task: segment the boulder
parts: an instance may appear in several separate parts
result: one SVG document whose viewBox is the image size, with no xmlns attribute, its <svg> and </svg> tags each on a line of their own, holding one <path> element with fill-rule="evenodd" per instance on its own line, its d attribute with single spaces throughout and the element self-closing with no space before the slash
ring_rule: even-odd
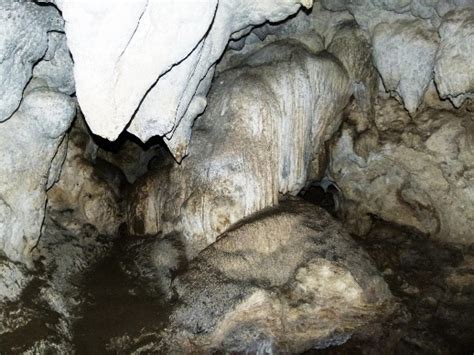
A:
<svg viewBox="0 0 474 355">
<path fill-rule="evenodd" d="M 170 316 L 171 323 L 164 342 L 171 353 L 210 353 L 215 352 L 238 353 L 298 353 L 344 343 L 355 333 L 363 331 L 364 327 L 387 313 L 393 305 L 391 293 L 366 253 L 357 246 L 339 224 L 326 212 L 318 207 L 296 200 L 289 200 L 281 203 L 279 207 L 267 210 L 239 224 L 224 234 L 213 244 L 201 252 L 190 264 L 186 271 L 179 275 L 173 284 L 181 303 Z"/>
</svg>

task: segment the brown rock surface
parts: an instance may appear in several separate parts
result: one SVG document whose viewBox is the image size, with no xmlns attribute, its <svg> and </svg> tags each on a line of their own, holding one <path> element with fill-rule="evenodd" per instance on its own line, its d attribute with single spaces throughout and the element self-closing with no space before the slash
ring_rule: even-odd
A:
<svg viewBox="0 0 474 355">
<path fill-rule="evenodd" d="M 181 303 L 171 316 L 171 331 L 165 341 L 172 353 L 205 353 L 217 351 L 232 352 L 285 352 L 296 353 L 315 348 L 321 348 L 343 343 L 370 322 L 384 314 L 393 306 L 390 291 L 368 257 L 350 238 L 330 215 L 320 208 L 298 200 L 289 200 L 282 203 L 279 207 L 265 211 L 231 229 L 198 255 L 190 264 L 187 270 L 175 280 L 174 285 Z"/>
</svg>

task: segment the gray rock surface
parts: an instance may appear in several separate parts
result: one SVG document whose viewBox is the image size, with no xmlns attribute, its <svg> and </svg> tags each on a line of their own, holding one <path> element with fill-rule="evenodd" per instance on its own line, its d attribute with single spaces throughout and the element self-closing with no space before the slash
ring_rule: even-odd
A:
<svg viewBox="0 0 474 355">
<path fill-rule="evenodd" d="M 134 183 L 139 178 L 147 173 L 149 169 L 155 162 L 163 159 L 163 156 L 168 156 L 169 152 L 160 144 L 143 145 L 131 139 L 127 139 L 120 143 L 119 147 L 113 150 L 109 150 L 99 147 L 98 148 L 95 155 L 95 160 L 99 159 L 113 164 L 121 170 L 129 183 Z"/>
<path fill-rule="evenodd" d="M 5 121 L 18 109 L 24 89 L 32 75 L 33 67 L 46 53 L 48 49 L 48 32 L 55 31 L 62 31 L 63 21 L 56 9 L 48 6 L 42 7 L 31 2 L 3 1 L 0 4 L 0 20 L 2 24 L 0 32 L 0 122 Z"/>
<path fill-rule="evenodd" d="M 1 211 L 0 228 L 0 249 L 11 259 L 17 261 L 28 261 L 30 252 L 37 242 L 40 234 L 44 216 L 44 209 L 46 201 L 46 189 L 51 176 L 58 176 L 54 168 L 58 169 L 60 165 L 56 163 L 52 171 L 52 162 L 75 114 L 75 102 L 71 97 L 45 88 L 38 88 L 31 91 L 26 92 L 19 110 L 7 121 L 0 124 L 0 149 L 2 153 L 0 167 L 0 207 Z"/>
<path fill-rule="evenodd" d="M 278 22 L 313 2 L 293 0 L 176 2 L 55 1 L 65 15 L 74 64 L 68 49 L 61 16 L 54 6 L 37 2 L 5 0 L 0 3 L 0 273 L 0 342 L 10 344 L 29 333 L 27 339 L 12 351 L 28 353 L 73 353 L 72 319 L 84 296 L 74 282 L 110 249 L 110 239 L 101 240 L 98 234 L 118 234 L 128 182 L 135 182 L 127 211 L 130 233 L 163 237 L 125 249 L 136 266 L 123 271 L 148 283 L 152 290 L 169 291 L 171 280 L 186 258 L 195 260 L 173 285 L 184 304 L 175 311 L 165 345 L 177 351 L 299 351 L 343 343 L 359 328 L 386 310 L 381 304 L 391 296 L 367 258 L 326 214 L 295 201 L 217 237 L 243 218 L 277 203 L 282 194 L 296 195 L 311 180 L 334 180 L 340 188 L 342 216 L 353 232 L 364 235 L 372 228 L 374 217 L 447 242 L 473 245 L 474 187 L 474 3 L 470 0 L 322 1 L 308 14 L 302 11 L 284 25 Z M 145 141 L 156 134 L 162 136 L 177 161 L 190 154 L 179 166 L 171 159 L 153 165 L 153 171 L 147 174 L 149 162 L 163 151 L 159 146 L 143 152 L 140 145 L 128 141 L 116 154 L 98 148 L 84 125 L 73 127 L 69 138 L 65 135 L 75 114 L 73 65 L 81 104 L 93 131 L 113 140 L 125 129 Z M 442 278 L 452 290 L 472 289 L 472 258 Z M 28 270 L 21 262 L 32 265 L 31 257 L 41 265 L 39 271 Z M 414 294 L 420 291 L 408 285 L 401 290 Z M 216 66 L 227 44 L 230 49 Z M 403 263 L 412 258 L 401 254 Z M 384 83 L 378 87 L 378 74 Z"/>
<path fill-rule="evenodd" d="M 0 305 L 6 301 L 15 301 L 20 295 L 25 286 L 31 281 L 31 276 L 27 274 L 24 266 L 20 264 L 16 264 L 7 259 L 0 256 Z M 0 329 L 0 333 L 2 332 Z"/>
<path fill-rule="evenodd" d="M 165 341 L 171 353 L 208 353 L 212 352 L 299 353 L 312 349 L 343 343 L 367 324 L 388 311 L 393 301 L 389 289 L 364 252 L 358 248 L 341 227 L 328 213 L 315 206 L 297 201 L 284 201 L 278 208 L 268 210 L 237 226 L 221 236 L 217 242 L 205 249 L 173 283 L 181 303 L 171 315 L 171 324 Z"/>
<path fill-rule="evenodd" d="M 337 139 L 331 151 L 330 173 L 344 195 L 343 205 L 345 221 L 359 234 L 365 234 L 372 226 L 372 215 L 389 222 L 413 228 L 425 234 L 450 242 L 470 244 L 474 242 L 472 231 L 474 227 L 474 181 L 473 177 L 474 165 L 474 158 L 472 146 L 474 137 L 473 114 L 465 110 L 439 110 L 428 108 L 411 120 L 406 111 L 395 102 L 379 99 L 376 112 L 374 134 L 358 135 L 351 127 L 346 127 Z M 379 135 L 379 140 L 366 143 Z M 371 149 L 361 149 L 365 146 Z"/>
<path fill-rule="evenodd" d="M 83 227 L 79 232 L 65 229 L 47 215 L 41 239 L 32 254 L 36 266 L 35 270 L 29 270 L 20 264 L 16 265 L 11 262 L 0 257 L 0 343 L 2 347 L 2 352 L 27 354 L 40 354 L 51 353 L 70 354 L 76 351 L 73 340 L 73 325 L 78 311 L 84 302 L 85 294 L 78 283 L 82 276 L 98 260 L 104 257 L 111 248 L 111 239 L 97 238 L 97 233 L 91 228 Z"/>
<path fill-rule="evenodd" d="M 403 1 L 397 0 L 381 1 L 361 0 L 357 1 L 345 0 L 321 0 L 323 8 L 334 11 L 348 11 L 353 14 L 359 25 L 371 32 L 375 26 L 382 22 L 391 22 L 406 19 L 408 20 L 419 19 L 423 20 L 427 26 L 439 26 L 442 17 L 446 15 L 449 11 L 465 8 L 474 8 L 474 2 L 471 0 L 436 0 L 432 1 L 414 0 L 407 0 Z"/>
<path fill-rule="evenodd" d="M 331 42 L 334 34 L 339 28 L 342 23 L 347 22 L 354 21 L 354 17 L 347 12 L 334 12 L 323 9 L 317 1 L 309 12 L 302 9 L 294 16 L 283 22 L 274 23 L 269 22 L 252 30 L 249 35 L 229 42 L 228 48 L 218 63 L 216 69 L 219 73 L 228 69 L 245 65 L 248 56 L 271 43 L 283 40 L 296 40 L 304 44 L 313 52 L 318 52 L 326 48 Z"/>
<path fill-rule="evenodd" d="M 456 107 L 460 107 L 465 100 L 473 96 L 472 84 L 474 75 L 473 63 L 474 43 L 473 37 L 474 29 L 474 4 L 473 0 L 459 1 L 442 0 L 430 1 L 411 0 L 403 1 L 372 1 L 368 0 L 354 1 L 345 0 L 335 1 L 322 0 L 321 4 L 324 9 L 335 11 L 349 11 L 357 23 L 373 38 L 374 53 L 374 61 L 383 80 L 386 90 L 400 97 L 409 113 L 414 113 L 423 100 L 423 96 L 432 80 L 435 80 L 441 98 L 449 98 Z"/>
<path fill-rule="evenodd" d="M 423 100 L 426 91 L 432 79 L 436 53 L 438 48 L 438 39 L 435 31 L 425 28 L 421 21 L 405 21 L 382 23 L 375 27 L 372 41 L 375 64 L 382 78 L 386 90 L 400 97 L 406 108 L 410 113 L 414 113 Z"/>
<path fill-rule="evenodd" d="M 439 29 L 439 33 L 441 41 L 435 68 L 435 80 L 441 97 L 450 99 L 457 108 L 468 98 L 474 99 L 474 10 L 466 9 L 462 11 L 452 11 L 446 14 Z"/>
<path fill-rule="evenodd" d="M 33 81 L 38 81 L 37 85 L 45 85 L 54 90 L 70 95 L 75 92 L 75 84 L 73 74 L 73 62 L 66 43 L 66 37 L 64 33 L 60 32 L 48 32 L 48 49 L 42 60 L 34 67 L 33 74 Z"/>
<path fill-rule="evenodd" d="M 72 61 L 66 46 L 62 19 L 57 9 L 53 6 L 40 6 L 32 2 L 2 1 L 0 8 L 1 27 L 0 32 L 0 147 L 2 154 L 0 161 L 0 248 L 11 260 L 29 262 L 29 254 L 39 238 L 44 216 L 44 209 L 46 201 L 46 190 L 52 186 L 57 179 L 65 156 L 67 143 L 64 136 L 75 114 L 75 102 L 69 95 L 74 92 L 74 82 L 72 76 Z"/>
</svg>

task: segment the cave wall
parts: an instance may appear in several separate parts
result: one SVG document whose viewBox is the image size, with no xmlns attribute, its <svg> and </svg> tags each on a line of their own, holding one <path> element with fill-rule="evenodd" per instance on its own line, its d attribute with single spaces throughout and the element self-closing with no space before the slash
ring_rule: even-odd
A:
<svg viewBox="0 0 474 355">
<path fill-rule="evenodd" d="M 168 145 L 178 160 L 185 155 L 193 119 L 204 110 L 215 63 L 221 55 L 230 36 L 244 36 L 252 27 L 268 20 L 279 21 L 298 10 L 301 5 L 312 6 L 309 1 L 225 2 L 209 1 L 196 4 L 138 1 L 117 6 L 114 2 L 41 1 L 37 2 L 5 0 L 0 5 L 1 32 L 0 37 L 1 58 L 0 63 L 0 144 L 2 148 L 0 199 L 1 203 L 0 226 L 0 249 L 12 260 L 30 262 L 30 254 L 40 237 L 47 197 L 46 192 L 59 178 L 67 148 L 67 132 L 75 114 L 76 103 L 73 95 L 77 89 L 79 103 L 92 131 L 113 140 L 124 130 L 143 99 L 145 108 L 137 114 L 137 121 L 128 129 L 145 141 L 155 135 L 171 134 L 166 138 L 175 137 Z M 106 203 L 116 185 L 101 192 L 97 186 L 103 183 L 92 176 L 93 167 L 86 160 L 81 163 L 73 143 L 68 152 L 67 168 L 60 183 L 51 193 L 51 211 L 73 211 L 79 226 L 91 222 L 108 233 L 115 231 L 120 219 L 115 202 Z M 136 161 L 123 165 L 130 181 L 137 178 Z M 177 133 L 172 135 L 182 119 L 186 122 Z M 115 216 L 108 229 L 104 219 Z M 83 198 L 91 195 L 95 197 L 88 200 Z M 81 206 L 72 209 L 74 202 Z M 150 159 L 144 156 L 144 164 Z M 108 206 L 105 212 L 99 209 Z"/>
<path fill-rule="evenodd" d="M 135 290 L 114 278 L 121 272 L 146 291 L 146 301 L 138 307 L 155 316 L 148 306 L 149 296 L 164 298 L 177 295 L 180 301 L 163 333 L 152 318 L 153 331 L 110 339 L 107 351 L 135 345 L 186 352 L 233 351 L 301 351 L 343 343 L 361 331 L 374 336 L 375 325 L 398 307 L 379 271 L 401 284 L 396 290 L 431 306 L 418 308 L 413 322 L 419 333 L 418 313 L 447 313 L 437 319 L 461 318 L 461 333 L 470 313 L 461 314 L 471 288 L 474 202 L 473 1 L 320 1 L 309 11 L 313 1 L 202 1 L 195 3 L 156 1 L 3 1 L 0 7 L 0 335 L 9 342 L 22 332 L 28 335 L 17 351 L 74 353 L 77 315 L 86 316 L 90 290 L 76 282 L 92 272 L 92 289 L 106 285 L 135 298 Z M 329 181 L 338 192 L 336 208 L 343 226 L 323 210 L 292 197 L 313 183 L 324 188 Z M 387 257 L 377 268 L 346 231 L 365 236 L 380 220 L 403 227 L 392 231 L 374 229 L 369 244 Z M 440 274 L 421 291 L 407 282 L 407 276 L 387 268 L 387 259 L 402 269 Z M 422 256 L 425 246 L 439 248 Z M 134 238 L 121 239 L 126 228 Z M 452 313 L 442 310 L 447 305 L 458 309 Z"/>
<path fill-rule="evenodd" d="M 0 44 L 2 59 L 0 63 L 0 158 L 0 249 L 10 258 L 17 261 L 28 261 L 32 249 L 36 244 L 41 232 L 46 201 L 46 190 L 51 187 L 58 178 L 67 147 L 67 140 L 64 136 L 71 123 L 76 111 L 76 102 L 69 96 L 74 90 L 74 80 L 71 73 L 72 61 L 66 48 L 62 17 L 54 7 L 41 7 L 35 4 L 26 2 L 4 1 L 0 6 L 0 20 L 3 32 L 0 38 Z"/>
<path fill-rule="evenodd" d="M 209 98 L 210 105 L 202 117 L 196 122 L 188 156 L 180 165 L 164 165 L 138 183 L 132 195 L 128 213 L 130 233 L 146 235 L 177 233 L 187 247 L 187 256 L 191 258 L 210 244 L 232 224 L 253 213 L 278 203 L 279 194 L 298 194 L 309 179 L 321 178 L 325 173 L 320 153 L 325 144 L 338 128 L 342 118 L 341 113 L 357 85 L 360 106 L 368 106 L 377 83 L 374 68 L 364 66 L 370 59 L 369 45 L 353 23 L 342 27 L 329 46 L 331 53 L 320 48 L 316 53 L 298 40 L 274 42 L 249 56 L 242 68 L 228 70 L 217 77 Z"/>
<path fill-rule="evenodd" d="M 369 232 L 375 218 L 408 227 L 421 233 L 449 242 L 471 244 L 473 240 L 474 212 L 474 169 L 474 136 L 473 113 L 465 110 L 427 108 L 412 118 L 396 100 L 379 98 L 376 107 L 375 124 L 365 131 L 359 133 L 353 125 L 346 125 L 334 142 L 331 152 L 330 175 L 337 183 L 341 190 L 344 219 L 356 234 L 363 235 Z"/>
<path fill-rule="evenodd" d="M 330 51 L 335 41 L 350 60 L 340 59 L 347 67 L 347 63 L 360 63 L 364 59 L 351 55 L 343 36 L 355 23 L 361 37 L 366 38 L 370 46 L 371 60 L 360 68 L 375 66 L 380 80 L 378 92 L 370 97 L 357 91 L 357 85 L 365 78 L 367 86 L 368 73 L 361 73 L 355 79 L 354 98 L 358 98 L 347 107 L 341 132 L 332 140 L 327 177 L 338 185 L 341 197 L 338 201 L 342 216 L 353 232 L 360 235 L 366 234 L 377 219 L 407 227 L 414 231 L 448 242 L 471 244 L 473 240 L 472 226 L 473 186 L 472 176 L 473 158 L 472 124 L 473 120 L 472 97 L 472 85 L 474 77 L 472 3 L 437 2 L 430 5 L 414 1 L 402 4 L 362 2 L 357 3 L 345 2 L 323 2 L 314 5 L 312 14 L 300 13 L 292 19 L 279 26 L 267 24 L 255 30 L 240 43 L 232 43 L 236 50 L 226 51 L 218 70 L 244 65 L 247 58 L 260 48 L 282 38 L 298 38 L 308 46 L 309 38 L 318 38 L 317 42 Z"/>
<path fill-rule="evenodd" d="M 344 219 L 356 234 L 367 234 L 374 218 L 405 226 L 421 233 L 451 242 L 472 243 L 472 205 L 472 114 L 469 110 L 470 85 L 463 86 L 462 92 L 443 93 L 438 86 L 471 76 L 472 63 L 452 66 L 451 73 L 439 74 L 446 60 L 444 29 L 455 18 L 468 18 L 473 10 L 447 11 L 443 17 L 433 15 L 433 19 L 420 19 L 417 12 L 384 10 L 384 15 L 365 23 L 349 11 L 331 12 L 316 4 L 311 14 L 302 12 L 281 26 L 265 25 L 256 29 L 242 41 L 234 41 L 217 68 L 218 75 L 209 97 L 209 107 L 195 125 L 188 158 L 179 166 L 163 166 L 158 172 L 152 173 L 136 186 L 128 213 L 131 234 L 176 233 L 184 239 L 191 257 L 208 245 L 229 226 L 245 216 L 276 203 L 279 194 L 298 193 L 308 181 L 321 179 L 325 175 L 335 182 L 341 193 L 339 204 Z M 340 65 L 347 82 L 347 94 L 336 99 L 334 86 L 313 97 L 314 89 L 302 88 L 312 107 L 300 100 L 300 83 L 285 91 L 287 74 L 295 84 L 299 77 L 293 73 L 298 62 L 296 46 Z M 319 88 L 338 78 L 338 74 L 328 68 L 313 75 L 307 68 L 308 80 Z M 455 26 L 465 34 L 459 38 L 450 55 L 456 56 L 458 46 L 471 51 L 470 26 L 463 20 Z M 307 114 L 318 129 L 303 128 L 308 135 L 300 136 L 296 127 L 307 120 L 300 112 L 308 108 Z M 271 127 L 273 131 L 245 136 L 250 127 Z M 336 135 L 329 147 L 325 144 L 344 120 L 342 134 Z M 349 104 L 349 96 L 353 96 L 342 121 L 339 109 Z M 340 105 L 335 111 L 329 103 L 338 101 Z M 313 150 L 304 150 L 307 143 L 313 146 Z M 269 102 L 281 107 L 276 111 Z M 287 180 L 287 172 L 296 178 Z M 269 147 L 277 145 L 276 154 Z M 268 71 L 272 66 L 279 71 Z M 329 159 L 323 156 L 329 151 Z"/>
<path fill-rule="evenodd" d="M 190 256 L 214 240 L 228 225 L 253 212 L 276 203 L 280 194 L 297 194 L 308 182 L 329 175 L 340 187 L 344 198 L 342 206 L 347 221 L 360 219 L 359 232 L 368 231 L 371 215 L 428 233 L 469 243 L 471 219 L 457 223 L 472 207 L 472 108 L 474 73 L 474 29 L 473 2 L 434 1 L 427 4 L 423 2 L 320 1 L 309 11 L 301 11 L 301 7 L 311 8 L 312 1 L 204 2 L 198 18 L 194 8 L 175 3 L 139 1 L 116 7 L 113 2 L 63 1 L 34 3 L 5 0 L 0 6 L 2 25 L 0 75 L 0 142 L 2 149 L 0 248 L 15 261 L 25 259 L 40 237 L 47 191 L 57 181 L 68 148 L 65 133 L 71 124 L 76 104 L 73 95 L 77 87 L 79 105 L 92 132 L 113 140 L 125 129 L 143 141 L 160 134 L 176 161 L 189 154 L 182 164 L 166 163 L 145 178 L 139 178 L 156 150 L 143 154 L 136 144 L 121 152 L 140 151 L 136 160 L 102 152 L 102 159 L 124 169 L 128 182 L 135 183 L 127 211 L 130 231 L 139 235 L 178 232 L 190 243 Z M 52 192 L 57 199 L 56 209 L 68 211 L 78 196 L 121 194 L 114 182 L 101 193 L 93 189 L 98 180 L 93 177 L 96 158 L 82 160 L 81 147 L 72 145 L 64 178 Z M 377 174 L 399 176 L 404 175 L 394 167 L 409 164 L 426 167 L 422 181 L 410 174 L 374 187 L 367 177 L 373 175 L 371 159 L 386 159 L 385 168 L 377 167 Z M 81 197 L 79 220 L 89 224 L 100 211 L 100 201 L 86 214 Z M 88 170 L 80 184 L 88 187 L 74 195 L 72 187 L 80 169 Z M 113 230 L 124 220 L 123 207 L 112 207 L 114 217 Z M 207 94 L 212 82 L 214 87 L 208 108 L 195 124 L 191 142 L 191 126 L 208 104 Z M 326 144 L 344 120 L 345 125 L 330 147 Z M 193 30 L 176 26 L 179 21 L 187 23 Z M 387 205 L 379 201 L 381 196 L 391 196 Z M 97 221 L 97 226 L 105 227 L 105 221 Z M 365 191 L 375 191 L 369 199 Z M 182 46 L 173 45 L 178 37 Z"/>
</svg>

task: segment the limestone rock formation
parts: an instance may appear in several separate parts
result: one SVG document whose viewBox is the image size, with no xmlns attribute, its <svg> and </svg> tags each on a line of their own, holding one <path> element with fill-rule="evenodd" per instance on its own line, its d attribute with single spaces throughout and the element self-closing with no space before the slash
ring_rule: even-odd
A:
<svg viewBox="0 0 474 355">
<path fill-rule="evenodd" d="M 247 352 L 264 353 L 299 353 L 312 349 L 343 343 L 370 321 L 388 311 L 392 301 L 390 291 L 366 254 L 357 247 L 336 221 L 326 212 L 317 207 L 297 201 L 284 201 L 278 208 L 265 211 L 221 236 L 218 241 L 204 250 L 192 261 L 187 270 L 175 280 L 174 285 L 181 303 L 171 315 L 170 333 L 165 337 L 169 351 L 173 353 Z"/>
<path fill-rule="evenodd" d="M 437 33 L 432 30 L 426 29 L 420 21 L 401 21 L 390 23 L 382 23 L 375 27 L 373 37 L 374 55 L 375 63 L 382 78 L 386 90 L 399 96 L 410 113 L 414 113 L 422 101 L 431 81 L 438 44 Z"/>
<path fill-rule="evenodd" d="M 33 74 L 33 81 L 37 82 L 36 85 L 46 86 L 54 90 L 70 95 L 75 92 L 75 84 L 73 74 L 73 63 L 66 42 L 66 37 L 64 33 L 60 32 L 50 32 L 48 38 L 48 49 L 42 60 L 34 67 Z"/>
<path fill-rule="evenodd" d="M 474 3 L 469 0 L 462 1 L 442 0 L 428 1 L 418 0 L 396 1 L 380 1 L 362 0 L 358 1 L 344 0 L 321 0 L 323 8 L 334 11 L 349 11 L 355 18 L 359 25 L 370 32 L 381 22 L 390 22 L 401 20 L 410 20 L 419 19 L 423 20 L 426 26 L 439 26 L 441 20 L 448 12 L 465 8 L 470 9 L 474 8 Z"/>
<path fill-rule="evenodd" d="M 7 121 L 0 124 L 0 149 L 2 153 L 0 167 L 0 248 L 11 260 L 27 260 L 29 254 L 38 241 L 44 216 L 44 209 L 46 201 L 46 190 L 49 182 L 54 181 L 61 164 L 52 164 L 53 160 L 64 137 L 64 133 L 69 127 L 75 114 L 75 104 L 73 99 L 66 95 L 43 88 L 38 88 L 25 93 L 22 103 L 18 111 Z"/>
<path fill-rule="evenodd" d="M 436 83 L 441 97 L 450 99 L 456 107 L 460 107 L 463 102 L 468 98 L 474 99 L 474 66 L 473 62 L 474 52 L 474 10 L 465 9 L 462 11 L 452 11 L 446 14 L 440 27 L 439 31 L 441 42 L 437 57 L 435 72 Z"/>
<path fill-rule="evenodd" d="M 330 174 L 342 191 L 344 198 L 343 202 L 345 219 L 356 233 L 366 234 L 372 225 L 372 216 L 393 223 L 409 227 L 447 242 L 464 243 L 473 243 L 474 213 L 474 149 L 474 130 L 472 113 L 465 111 L 427 109 L 412 119 L 396 102 L 379 99 L 375 120 L 376 130 L 380 140 L 371 143 L 371 150 L 362 148 L 368 146 L 364 141 L 371 135 L 359 135 L 347 126 L 336 140 L 331 153 Z"/>
<path fill-rule="evenodd" d="M 74 92 L 74 82 L 71 71 L 72 61 L 66 46 L 62 19 L 55 6 L 40 6 L 32 2 L 8 1 L 0 3 L 0 17 L 2 25 L 0 32 L 0 150 L 2 154 L 0 158 L 0 248 L 11 260 L 28 262 L 31 249 L 35 246 L 40 235 L 46 200 L 46 191 L 57 180 L 66 152 L 66 144 L 64 136 L 75 114 L 75 102 L 69 95 Z"/>
<path fill-rule="evenodd" d="M 47 207 L 50 217 L 70 232 L 80 235 L 86 225 L 92 226 L 100 234 L 112 236 L 117 234 L 120 225 L 123 221 L 123 194 L 125 190 L 126 180 L 120 169 L 109 163 L 98 159 L 93 159 L 91 149 L 97 149 L 92 141 L 83 122 L 79 118 L 70 132 L 66 158 L 62 167 L 61 174 L 57 182 L 48 192 L 48 202 Z"/>
<path fill-rule="evenodd" d="M 27 274 L 24 265 L 18 265 L 5 258 L 0 256 L 0 307 L 6 301 L 15 301 L 20 295 L 23 289 L 31 280 L 31 276 Z M 4 332 L 0 329 L 0 334 Z"/>
<path fill-rule="evenodd" d="M 78 0 L 0 0 L 0 353 L 91 353 L 80 347 L 90 345 L 95 352 L 140 353 L 196 353 L 227 352 L 292 353 L 342 344 L 358 347 L 373 353 L 447 352 L 456 338 L 455 351 L 474 344 L 471 330 L 474 256 L 474 0 L 321 0 L 313 5 L 313 0 Z M 394 294 L 405 303 L 398 315 L 391 314 L 396 302 L 369 258 L 326 212 L 288 196 L 315 185 L 324 189 L 331 183 L 335 192 L 334 212 L 350 232 L 367 236 L 356 241 L 371 253 Z M 399 342 L 389 352 L 372 345 L 381 339 Z M 445 326 L 439 339 L 430 327 Z M 384 332 L 367 348 L 368 337 Z M 379 318 L 390 314 L 390 319 L 381 326 Z M 107 319 L 110 329 L 97 331 Z M 124 236 L 125 221 L 132 236 Z M 82 109 L 90 127 L 81 118 Z"/>
<path fill-rule="evenodd" d="M 447 1 L 443 0 L 426 2 L 417 0 L 401 1 L 375 1 L 363 0 L 355 2 L 346 0 L 334 1 L 321 0 L 321 4 L 324 9 L 335 11 L 348 11 L 353 15 L 356 22 L 372 37 L 374 48 L 374 61 L 383 80 L 386 90 L 401 98 L 406 108 L 410 113 L 414 113 L 423 100 L 423 96 L 433 79 L 442 98 L 449 98 L 456 107 L 460 107 L 465 100 L 473 96 L 474 71 L 472 61 L 474 50 L 474 1 Z"/>
<path fill-rule="evenodd" d="M 23 90 L 32 76 L 33 67 L 48 51 L 52 54 L 56 53 L 53 49 L 49 50 L 48 43 L 50 36 L 55 36 L 51 31 L 63 31 L 63 21 L 57 10 L 53 7 L 46 6 L 42 7 L 30 2 L 24 2 L 5 0 L 0 3 L 0 20 L 1 24 L 0 39 L 0 122 L 7 120 L 18 108 L 22 98 Z"/>
<path fill-rule="evenodd" d="M 277 203 L 279 193 L 297 194 L 311 176 L 320 170 L 319 152 L 324 143 L 333 135 L 340 123 L 340 114 L 348 102 L 352 87 L 346 70 L 334 56 L 325 52 L 314 54 L 298 42 L 292 41 L 271 45 L 254 54 L 248 61 L 248 67 L 231 70 L 221 74 L 216 80 L 210 95 L 210 105 L 203 116 L 196 122 L 191 143 L 189 156 L 179 165 L 164 166 L 137 183 L 129 210 L 129 224 L 132 234 L 180 233 L 187 248 L 187 257 L 192 257 L 208 245 L 231 224 L 250 214 Z"/>
<path fill-rule="evenodd" d="M 36 270 L 28 270 L 24 265 L 16 264 L 0 257 L 0 341 L 2 352 L 33 354 L 57 353 L 62 355 L 77 352 L 73 343 L 73 324 L 76 319 L 74 314 L 84 301 L 85 294 L 78 283 L 84 272 L 105 255 L 111 246 L 110 238 L 98 239 L 96 233 L 85 225 L 79 232 L 62 228 L 47 215 L 41 239 L 32 254 L 36 266 Z"/>
<path fill-rule="evenodd" d="M 308 7 L 312 5 L 312 0 L 285 0 L 271 1 L 229 0 L 223 1 L 209 0 L 193 3 L 182 1 L 150 1 L 144 0 L 122 3 L 118 7 L 115 1 L 56 1 L 65 19 L 69 46 L 75 61 L 74 67 L 78 99 L 89 125 L 94 133 L 114 141 L 137 113 L 127 129 L 144 141 L 155 135 L 166 135 L 170 149 L 177 159 L 181 159 L 186 153 L 193 121 L 206 108 L 206 95 L 211 83 L 215 64 L 223 52 L 230 38 L 238 38 L 248 33 L 253 26 L 269 21 L 281 21 L 298 10 L 301 5 Z"/>
<path fill-rule="evenodd" d="M 266 23 L 253 29 L 248 35 L 238 39 L 229 41 L 228 47 L 219 61 L 216 67 L 218 73 L 226 70 L 244 65 L 248 56 L 271 43 L 283 40 L 297 40 L 305 44 L 311 51 L 316 52 L 324 49 L 324 41 L 320 34 L 314 28 L 316 23 L 313 16 L 308 16 L 302 9 L 293 17 L 279 24 Z M 315 3 L 312 11 L 315 13 L 314 9 L 319 4 Z"/>
</svg>

